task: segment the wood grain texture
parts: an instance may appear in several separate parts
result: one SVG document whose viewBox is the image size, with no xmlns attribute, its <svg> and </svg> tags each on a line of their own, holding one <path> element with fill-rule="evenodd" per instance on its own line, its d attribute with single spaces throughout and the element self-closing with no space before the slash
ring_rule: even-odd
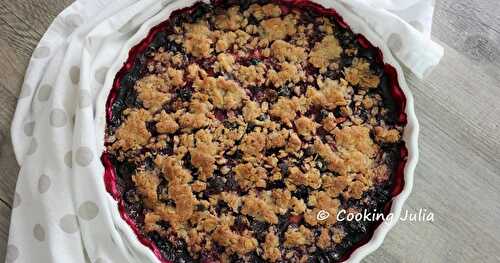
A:
<svg viewBox="0 0 500 263">
<path fill-rule="evenodd" d="M 500 184 L 500 52 L 500 1 L 478 0 L 441 0 L 436 2 L 436 12 L 433 30 L 433 38 L 445 47 L 445 56 L 442 62 L 425 81 L 418 80 L 409 72 L 407 79 L 415 97 L 417 116 L 421 124 L 420 145 L 420 160 L 415 175 L 415 183 L 413 192 L 404 208 L 414 213 L 422 207 L 434 213 L 434 222 L 401 222 L 390 232 L 381 248 L 367 258 L 364 262 L 500 262 L 500 192 L 497 188 Z M 10 212 L 18 170 L 11 147 L 9 128 L 17 97 L 21 88 L 24 72 L 34 47 L 53 19 L 72 0 L 5 0 L 0 3 L 0 82 L 0 203 L 0 260 L 4 259 Z"/>
</svg>

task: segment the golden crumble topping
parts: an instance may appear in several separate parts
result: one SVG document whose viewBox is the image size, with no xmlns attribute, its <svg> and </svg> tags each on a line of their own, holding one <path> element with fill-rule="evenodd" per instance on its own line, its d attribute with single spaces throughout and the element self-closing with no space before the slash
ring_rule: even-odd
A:
<svg viewBox="0 0 500 263">
<path fill-rule="evenodd" d="M 332 245 L 329 230 L 328 228 L 323 228 L 322 227 L 320 237 L 319 235 L 317 243 L 320 248 L 324 249 Z"/>
<path fill-rule="evenodd" d="M 309 244 L 312 240 L 312 235 L 311 231 L 302 225 L 297 229 L 295 228 L 290 228 L 286 231 L 285 236 L 285 241 L 284 245 L 287 247 L 295 247 Z"/>
<path fill-rule="evenodd" d="M 165 93 L 169 91 L 169 87 L 165 79 L 155 75 L 151 75 L 142 79 L 137 82 L 135 88 L 138 93 L 138 98 L 143 104 L 144 108 L 151 110 L 152 112 L 156 111 L 161 108 L 162 105 L 170 100 L 170 94 Z"/>
<path fill-rule="evenodd" d="M 246 21 L 242 15 L 239 11 L 239 7 L 234 6 L 228 9 L 226 13 L 220 15 L 216 15 L 214 24 L 217 29 L 228 30 L 233 30 L 233 31 L 245 26 L 246 24 L 245 20 Z"/>
<path fill-rule="evenodd" d="M 260 187 L 261 188 L 266 186 L 267 171 L 261 167 L 255 167 L 250 163 L 241 164 L 237 165 L 234 169 L 235 174 L 235 178 L 241 188 L 245 190 L 256 187 Z"/>
<path fill-rule="evenodd" d="M 116 150 L 123 149 L 124 151 L 132 149 L 136 149 L 147 144 L 151 136 L 151 134 L 146 127 L 146 123 L 152 119 L 151 113 L 143 109 L 137 110 L 128 110 L 123 114 L 127 117 L 123 124 L 116 130 L 115 134 L 116 140 L 111 146 L 111 148 Z"/>
<path fill-rule="evenodd" d="M 281 62 L 289 61 L 290 62 L 294 62 L 294 63 L 303 61 L 306 57 L 305 49 L 301 47 L 298 47 L 281 40 L 275 40 L 271 46 L 271 55 Z"/>
<path fill-rule="evenodd" d="M 298 134 L 303 136 L 307 139 L 313 137 L 311 136 L 316 134 L 316 129 L 319 124 L 318 124 L 309 118 L 303 116 L 295 120 L 295 126 L 297 130 Z"/>
<path fill-rule="evenodd" d="M 242 99 L 246 97 L 246 95 L 244 91 L 237 82 L 220 77 L 216 78 L 212 77 L 208 77 L 206 78 L 195 82 L 194 87 L 198 89 L 199 91 L 207 94 L 210 100 L 215 107 L 228 110 L 237 108 L 241 106 Z"/>
<path fill-rule="evenodd" d="M 284 39 L 288 36 L 292 35 L 296 33 L 296 20 L 292 15 L 288 15 L 282 19 L 278 17 L 264 20 L 260 23 L 259 32 L 260 36 L 271 41 L 276 40 L 280 40 Z"/>
<path fill-rule="evenodd" d="M 207 25 L 199 23 L 200 24 L 186 24 L 185 29 L 185 39 L 183 45 L 187 52 L 195 57 L 208 57 L 212 51 L 212 47 L 213 41 L 211 37 L 212 32 L 210 30 Z"/>
<path fill-rule="evenodd" d="M 398 122 L 386 85 L 381 79 L 388 74 L 369 49 L 360 44 L 355 35 L 333 18 L 278 4 L 259 4 L 251 1 L 247 4 L 221 7 L 199 4 L 203 8 L 181 15 L 174 14 L 175 19 L 166 23 L 167 31 L 155 39 L 136 63 L 139 69 L 124 82 L 111 109 L 114 115 L 108 123 L 106 140 L 108 153 L 116 168 L 118 188 L 123 197 L 126 211 L 146 237 L 152 240 L 169 261 L 198 262 L 314 262 L 324 257 L 330 262 L 337 262 L 371 226 L 368 222 L 357 223 L 337 222 L 336 214 L 343 209 L 350 211 L 381 209 L 388 202 L 401 147 L 404 123 Z M 323 220 L 317 214 L 327 211 L 331 216 Z"/>
<path fill-rule="evenodd" d="M 389 143 L 394 143 L 400 140 L 400 133 L 398 130 L 394 129 L 385 129 L 382 127 L 378 126 L 374 128 L 376 139 L 379 141 Z"/>
<path fill-rule="evenodd" d="M 273 70 L 275 69 L 270 69 L 267 73 L 268 82 L 271 83 L 276 87 L 280 87 L 287 83 L 287 82 L 291 82 L 295 83 L 301 80 L 303 74 L 304 73 L 299 71 L 298 65 L 287 63 L 285 62 L 280 64 L 280 66 L 281 70 L 277 71 Z"/>
<path fill-rule="evenodd" d="M 366 60 L 362 59 L 355 58 L 351 67 L 345 69 L 345 77 L 348 82 L 352 85 L 359 85 L 359 87 L 367 89 L 371 88 L 375 88 L 379 85 L 380 81 L 379 77 L 372 73 L 370 69 L 370 64 Z"/>
<path fill-rule="evenodd" d="M 156 126 L 156 130 L 160 133 L 165 133 L 172 134 L 176 132 L 179 128 L 179 125 L 176 120 L 174 115 L 172 114 L 168 114 L 163 110 L 161 113 L 155 116 L 155 121 L 157 121 L 158 122 L 154 125 Z"/>
<path fill-rule="evenodd" d="M 260 85 L 264 83 L 266 79 L 265 78 L 266 68 L 264 64 L 259 64 L 256 66 L 252 65 L 248 66 L 239 66 L 237 70 L 237 76 L 236 76 L 240 82 L 241 82 L 243 87 L 253 86 L 258 85 Z"/>
<path fill-rule="evenodd" d="M 251 193 L 243 198 L 243 206 L 240 212 L 245 215 L 249 215 L 253 217 L 257 220 L 267 222 L 271 224 L 278 224 L 278 218 L 273 210 L 273 206 L 268 202 L 256 196 L 255 193 Z"/>
<path fill-rule="evenodd" d="M 287 124 L 291 124 L 291 121 L 294 120 L 297 115 L 296 111 L 298 110 L 300 106 L 300 102 L 298 98 L 297 97 L 293 97 L 292 99 L 283 98 L 279 98 L 277 103 L 274 104 L 269 112 L 271 116 L 279 118 L 283 123 Z"/>
<path fill-rule="evenodd" d="M 214 65 L 214 71 L 217 72 L 232 72 L 235 61 L 234 57 L 231 55 L 220 53 L 217 57 L 217 61 Z"/>
<path fill-rule="evenodd" d="M 279 238 L 271 231 L 266 234 L 265 241 L 263 247 L 264 252 L 263 257 L 265 259 L 270 261 L 271 262 L 275 262 L 281 258 L 281 253 L 279 249 Z"/>
<path fill-rule="evenodd" d="M 339 106 L 344 106 L 347 102 L 345 98 L 347 89 L 347 83 L 341 79 L 341 82 L 328 79 L 324 80 L 326 81 L 318 81 L 319 90 L 311 86 L 307 87 L 306 95 L 310 100 L 312 104 L 324 107 L 331 110 Z"/>
<path fill-rule="evenodd" d="M 342 52 L 342 48 L 339 43 L 335 36 L 331 35 L 327 35 L 318 43 L 316 43 L 313 49 L 309 55 L 309 61 L 314 67 L 319 68 L 326 68 L 330 63 L 339 58 Z"/>
<path fill-rule="evenodd" d="M 157 193 L 157 189 L 160 182 L 159 177 L 155 174 L 151 172 L 142 171 L 138 171 L 132 178 L 133 181 L 137 187 L 139 193 L 144 196 L 146 206 L 153 208 L 155 204 L 156 204 L 158 200 Z"/>
</svg>

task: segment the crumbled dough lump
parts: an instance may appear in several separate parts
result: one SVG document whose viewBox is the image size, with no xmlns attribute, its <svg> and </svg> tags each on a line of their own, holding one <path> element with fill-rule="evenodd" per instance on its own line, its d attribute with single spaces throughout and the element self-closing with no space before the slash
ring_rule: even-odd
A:
<svg viewBox="0 0 500 263">
<path fill-rule="evenodd" d="M 134 81 L 131 85 L 123 84 L 114 104 L 113 117 L 107 128 L 107 150 L 116 169 L 118 188 L 124 200 L 126 211 L 146 237 L 152 240 L 166 259 L 175 262 L 338 262 L 356 242 L 366 237 L 371 222 L 337 222 L 335 214 L 342 209 L 349 211 L 380 210 L 388 201 L 395 167 L 398 162 L 403 126 L 396 121 L 393 107 L 385 106 L 390 97 L 382 87 L 384 74 L 383 65 L 374 61 L 372 51 L 359 45 L 352 31 L 343 28 L 333 19 L 300 9 L 281 6 L 276 4 L 251 1 L 247 6 L 199 4 L 189 15 L 177 14 L 171 19 L 162 37 L 153 42 L 128 76 Z M 318 220 L 317 215 L 322 210 L 332 215 L 324 220 Z"/>
</svg>

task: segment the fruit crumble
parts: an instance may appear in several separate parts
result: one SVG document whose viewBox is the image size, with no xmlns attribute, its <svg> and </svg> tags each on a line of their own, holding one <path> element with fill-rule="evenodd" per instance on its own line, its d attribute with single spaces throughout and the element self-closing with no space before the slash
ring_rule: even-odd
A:
<svg viewBox="0 0 500 263">
<path fill-rule="evenodd" d="M 147 44 L 117 76 L 116 88 L 109 105 L 106 141 L 107 155 L 116 175 L 115 184 L 125 213 L 133 222 L 141 235 L 159 251 L 161 259 L 176 262 L 338 262 L 346 259 L 353 250 L 369 238 L 376 227 L 376 222 L 352 221 L 337 222 L 336 214 L 343 209 L 350 212 L 383 211 L 389 206 L 398 168 L 405 158 L 400 154 L 404 149 L 402 138 L 405 120 L 400 118 L 401 107 L 391 91 L 394 80 L 381 58 L 381 53 L 360 36 L 355 34 L 338 18 L 321 13 L 316 5 L 298 6 L 286 1 L 222 1 L 209 4 L 199 3 L 190 8 L 173 13 Z M 322 210 L 332 215 L 321 221 L 316 215 Z"/>
</svg>

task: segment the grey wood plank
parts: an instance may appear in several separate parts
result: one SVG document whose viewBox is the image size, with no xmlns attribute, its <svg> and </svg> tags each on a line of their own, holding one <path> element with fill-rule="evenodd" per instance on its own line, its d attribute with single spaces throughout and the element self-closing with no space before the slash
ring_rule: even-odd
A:
<svg viewBox="0 0 500 263">
<path fill-rule="evenodd" d="M 1 202 L 0 203 L 0 261 L 3 262 L 5 261 L 5 253 L 7 245 L 8 239 L 9 228 L 10 220 L 10 216 L 11 208 L 6 205 L 5 203 Z"/>
<path fill-rule="evenodd" d="M 481 65 L 484 72 L 485 72 L 500 82 L 500 74 L 497 73 L 500 66 L 500 16 L 497 14 L 500 9 L 500 1 L 476 0 L 442 0 L 436 2 L 435 22 L 432 34 L 462 54 L 470 58 L 469 64 L 477 65 Z"/>
</svg>

